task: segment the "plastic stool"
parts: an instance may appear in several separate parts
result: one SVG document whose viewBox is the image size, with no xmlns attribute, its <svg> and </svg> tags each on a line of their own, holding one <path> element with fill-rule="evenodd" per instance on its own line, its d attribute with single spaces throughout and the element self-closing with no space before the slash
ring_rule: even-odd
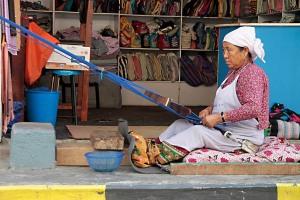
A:
<svg viewBox="0 0 300 200">
<path fill-rule="evenodd" d="M 100 108 L 100 104 L 99 83 L 97 82 L 89 82 L 89 87 L 94 87 L 95 89 L 96 104 L 96 108 L 98 109 Z M 66 103 L 66 89 L 67 87 L 71 87 L 71 84 L 70 83 L 66 83 L 62 80 L 60 84 L 61 84 L 62 88 L 62 102 L 65 103 Z M 78 85 L 76 82 L 75 87 L 78 87 Z"/>
<path fill-rule="evenodd" d="M 75 81 L 75 75 L 80 75 L 82 72 L 78 70 L 50 70 L 52 73 L 51 92 L 53 90 L 59 91 L 60 77 L 63 76 L 70 76 L 71 88 L 71 93 L 72 109 L 73 123 L 74 121 L 76 126 L 78 121 L 77 116 L 77 99 Z"/>
</svg>

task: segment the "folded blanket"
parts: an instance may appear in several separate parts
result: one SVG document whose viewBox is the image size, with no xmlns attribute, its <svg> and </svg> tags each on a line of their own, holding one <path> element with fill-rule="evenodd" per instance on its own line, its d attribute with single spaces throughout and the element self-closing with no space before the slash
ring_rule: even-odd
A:
<svg viewBox="0 0 300 200">
<path fill-rule="evenodd" d="M 297 139 L 295 140 L 300 139 L 300 124 L 293 121 L 286 121 L 274 119 L 271 119 L 270 122 L 272 126 L 271 127 L 271 132 L 270 136 L 275 136 L 281 138 L 285 138 L 290 140 Z"/>
<path fill-rule="evenodd" d="M 231 153 L 226 153 L 214 150 L 201 148 L 201 149 L 195 150 L 188 154 L 183 160 L 183 162 L 192 163 L 205 163 L 209 162 L 213 163 L 224 162 L 300 162 L 300 145 L 289 144 L 285 138 L 280 138 L 271 136 L 265 138 L 264 143 L 260 146 L 259 151 L 255 154 L 243 153 L 245 154 Z"/>
</svg>

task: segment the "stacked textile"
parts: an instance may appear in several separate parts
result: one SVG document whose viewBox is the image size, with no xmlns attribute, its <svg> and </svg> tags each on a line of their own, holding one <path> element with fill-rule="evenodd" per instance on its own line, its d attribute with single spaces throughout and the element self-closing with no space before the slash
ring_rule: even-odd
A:
<svg viewBox="0 0 300 200">
<path fill-rule="evenodd" d="M 189 28 L 189 26 L 185 24 L 182 25 L 181 45 L 183 49 L 194 49 L 213 50 L 217 50 L 218 48 L 218 32 L 219 32 L 217 27 L 211 27 L 201 22 L 198 22 L 194 24 L 192 28 Z"/>
<path fill-rule="evenodd" d="M 167 15 L 172 16 L 179 15 L 180 13 L 181 0 L 151 0 L 145 1 L 125 0 L 121 0 L 121 13 L 124 14 L 132 14 L 153 15 Z"/>
<path fill-rule="evenodd" d="M 120 17 L 120 46 L 128 48 L 158 48 L 160 49 L 179 48 L 179 28 L 172 20 L 166 21 L 159 18 L 155 18 L 152 20 L 146 22 L 135 20 L 130 21 L 125 17 Z"/>
<path fill-rule="evenodd" d="M 284 105 L 279 103 L 275 103 L 271 108 L 270 115 L 269 114 L 271 128 L 270 126 L 269 134 L 272 136 L 276 136 L 282 138 L 291 139 L 300 139 L 300 115 L 292 110 L 289 109 L 284 107 Z"/>
<path fill-rule="evenodd" d="M 129 80 L 134 81 L 169 81 L 174 82 L 179 79 L 179 74 L 178 57 L 173 53 L 161 54 L 136 52 L 131 54 L 123 54 L 118 57 L 118 75 Z"/>
<path fill-rule="evenodd" d="M 117 57 L 119 53 L 119 42 L 117 38 L 116 39 L 117 34 L 112 30 L 110 26 L 106 26 L 105 28 L 100 31 L 93 31 L 92 34 L 92 40 L 91 49 L 90 62 L 98 66 L 105 67 L 103 68 L 110 69 L 114 69 L 116 72 L 117 64 Z M 73 26 L 69 28 L 57 31 L 56 36 L 59 40 L 67 40 L 80 41 L 80 28 L 78 27 L 73 27 Z"/>
</svg>

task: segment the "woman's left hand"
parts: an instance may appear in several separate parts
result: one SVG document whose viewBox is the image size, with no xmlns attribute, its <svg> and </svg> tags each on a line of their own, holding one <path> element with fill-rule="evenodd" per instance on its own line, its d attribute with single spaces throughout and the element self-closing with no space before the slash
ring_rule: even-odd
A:
<svg viewBox="0 0 300 200">
<path fill-rule="evenodd" d="M 220 123 L 222 123 L 222 119 L 220 113 L 214 113 L 216 114 L 211 114 L 206 116 L 203 118 L 202 119 L 202 124 L 207 127 L 210 128 L 211 128 Z"/>
</svg>

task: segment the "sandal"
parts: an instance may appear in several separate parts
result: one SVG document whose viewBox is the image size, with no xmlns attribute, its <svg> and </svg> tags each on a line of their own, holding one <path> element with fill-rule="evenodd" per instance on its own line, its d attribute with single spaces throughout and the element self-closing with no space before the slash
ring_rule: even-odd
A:
<svg viewBox="0 0 300 200">
<path fill-rule="evenodd" d="M 128 18 L 122 17 L 120 19 L 120 30 L 123 31 L 124 35 L 129 38 L 132 38 L 135 34 L 135 32 L 132 26 L 127 19 Z"/>
</svg>

